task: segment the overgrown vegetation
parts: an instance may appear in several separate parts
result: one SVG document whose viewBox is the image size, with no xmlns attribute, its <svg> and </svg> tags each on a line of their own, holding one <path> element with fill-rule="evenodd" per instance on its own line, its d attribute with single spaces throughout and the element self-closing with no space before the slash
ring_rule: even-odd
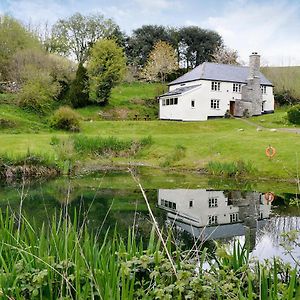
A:
<svg viewBox="0 0 300 300">
<path fill-rule="evenodd" d="M 0 225 L 1 243 L 0 264 L 2 271 L 0 276 L 1 288 L 1 295 L 6 298 L 23 299 L 157 299 L 268 299 L 298 299 L 300 288 L 296 270 L 276 259 L 272 262 L 251 265 L 249 258 L 249 251 L 236 243 L 232 252 L 220 247 L 214 256 L 210 256 L 206 249 L 199 249 L 196 244 L 193 251 L 184 252 L 172 245 L 169 235 L 164 248 L 156 237 L 153 230 L 146 247 L 142 242 L 136 242 L 136 232 L 129 229 L 127 241 L 119 237 L 115 234 L 109 239 L 107 234 L 102 241 L 98 239 L 99 232 L 92 233 L 88 231 L 85 223 L 80 223 L 75 211 L 73 220 L 67 215 L 61 215 L 40 227 L 29 221 L 22 215 L 12 215 L 9 210 L 0 213 Z M 203 268 L 204 263 L 208 264 L 209 268 Z"/>
<path fill-rule="evenodd" d="M 207 168 L 209 173 L 213 175 L 229 177 L 236 177 L 250 175 L 256 172 L 257 171 L 255 167 L 253 166 L 252 162 L 245 162 L 241 160 L 233 162 L 226 162 L 212 161 L 208 163 Z"/>
<path fill-rule="evenodd" d="M 296 105 L 292 107 L 288 110 L 287 115 L 288 121 L 292 123 L 293 124 L 295 124 L 300 125 L 300 104 L 299 104 L 297 105 Z"/>
<path fill-rule="evenodd" d="M 67 106 L 63 106 L 56 110 L 53 115 L 50 119 L 50 126 L 56 129 L 65 130 L 69 131 L 76 132 L 80 131 L 80 117 L 78 113 L 69 107 Z"/>
</svg>

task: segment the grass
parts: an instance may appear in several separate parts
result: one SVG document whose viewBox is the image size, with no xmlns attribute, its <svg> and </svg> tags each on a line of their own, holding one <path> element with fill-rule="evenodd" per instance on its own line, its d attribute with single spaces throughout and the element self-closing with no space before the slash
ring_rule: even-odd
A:
<svg viewBox="0 0 300 300">
<path fill-rule="evenodd" d="M 197 170 L 203 168 L 211 161 L 222 162 L 251 161 L 257 171 L 256 176 L 267 178 L 295 178 L 297 174 L 297 162 L 300 143 L 299 136 L 293 133 L 261 131 L 257 132 L 255 127 L 238 120 L 219 119 L 202 122 L 192 122 L 188 123 L 161 121 L 105 121 L 81 122 L 82 134 L 90 138 L 100 137 L 107 138 L 112 136 L 122 140 L 139 140 L 148 136 L 152 135 L 152 145 L 141 150 L 138 157 L 130 159 L 132 163 L 142 163 L 156 167 L 164 163 L 167 157 L 173 155 L 177 151 L 175 147 L 178 142 L 185 149 L 184 154 L 175 161 L 171 160 L 169 167 Z M 55 155 L 55 147 L 49 145 L 54 132 L 46 133 L 34 134 L 0 134 L 1 144 L 0 154 L 9 153 L 14 154 L 25 153 L 29 150 L 35 153 L 46 153 L 50 155 Z M 265 150 L 270 144 L 278 150 L 276 156 L 270 161 L 265 155 Z M 102 160 L 104 164 L 113 164 L 128 163 L 128 159 L 118 157 L 108 161 Z M 56 137 L 68 136 L 59 132 L 55 132 Z M 238 131 L 241 127 L 245 131 Z"/>
<path fill-rule="evenodd" d="M 158 83 L 151 83 L 134 82 L 132 83 L 124 83 L 119 85 L 113 89 L 109 103 L 106 107 L 101 107 L 96 105 L 76 110 L 86 119 L 92 120 L 107 119 L 134 119 L 137 114 L 138 119 L 143 119 L 148 116 L 148 118 L 153 119 L 157 118 L 157 106 L 156 97 L 164 92 L 167 88 L 163 85 Z"/>
</svg>

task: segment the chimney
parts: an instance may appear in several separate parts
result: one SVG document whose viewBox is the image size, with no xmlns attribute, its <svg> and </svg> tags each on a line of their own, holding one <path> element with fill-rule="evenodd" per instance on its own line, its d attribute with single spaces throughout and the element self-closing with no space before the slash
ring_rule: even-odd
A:
<svg viewBox="0 0 300 300">
<path fill-rule="evenodd" d="M 259 78 L 260 62 L 260 54 L 259 56 L 257 52 L 252 52 L 252 53 L 249 58 L 249 79 Z"/>
</svg>

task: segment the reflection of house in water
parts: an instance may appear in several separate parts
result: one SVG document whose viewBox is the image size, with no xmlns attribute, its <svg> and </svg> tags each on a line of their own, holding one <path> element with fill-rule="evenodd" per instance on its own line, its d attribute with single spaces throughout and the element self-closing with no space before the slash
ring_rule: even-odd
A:
<svg viewBox="0 0 300 300">
<path fill-rule="evenodd" d="M 167 211 L 167 217 L 179 227 L 195 236 L 205 239 L 214 239 L 229 238 L 235 236 L 246 235 L 251 245 L 254 246 L 257 228 L 262 227 L 269 216 L 271 206 L 264 203 L 264 198 L 262 194 L 257 192 L 246 192 L 232 191 L 228 192 L 207 190 L 203 189 L 188 190 L 184 189 L 160 189 L 158 193 L 158 203 L 159 207 Z"/>
</svg>

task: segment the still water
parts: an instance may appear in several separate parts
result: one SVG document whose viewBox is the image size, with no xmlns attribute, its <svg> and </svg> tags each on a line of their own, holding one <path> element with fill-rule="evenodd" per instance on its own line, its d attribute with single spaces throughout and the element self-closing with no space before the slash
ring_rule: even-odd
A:
<svg viewBox="0 0 300 300">
<path fill-rule="evenodd" d="M 195 241 L 208 246 L 214 241 L 230 244 L 236 239 L 249 244 L 252 251 L 252 255 L 260 259 L 271 258 L 275 256 L 280 256 L 286 261 L 291 261 L 290 257 L 283 252 L 281 234 L 291 230 L 300 230 L 300 209 L 297 204 L 297 186 L 292 184 L 255 183 L 215 180 L 194 174 L 181 174 L 136 170 L 134 176 L 139 179 L 144 188 L 151 207 L 160 227 L 172 227 L 175 241 L 185 247 L 191 247 Z M 126 236 L 128 227 L 134 224 L 138 237 L 142 237 L 146 241 L 152 226 L 145 201 L 139 188 L 129 172 L 102 172 L 72 179 L 62 178 L 56 180 L 22 185 L 1 185 L 0 190 L 0 206 L 2 210 L 8 209 L 17 215 L 21 211 L 28 218 L 34 218 L 36 222 L 50 224 L 54 214 L 62 212 L 67 213 L 72 217 L 76 213 L 80 222 L 86 222 L 89 229 L 104 235 L 107 230 L 116 228 L 121 236 Z M 265 193 L 272 191 L 276 195 L 273 201 L 266 201 Z M 295 255 L 300 255 L 300 250 L 296 249 Z"/>
</svg>

